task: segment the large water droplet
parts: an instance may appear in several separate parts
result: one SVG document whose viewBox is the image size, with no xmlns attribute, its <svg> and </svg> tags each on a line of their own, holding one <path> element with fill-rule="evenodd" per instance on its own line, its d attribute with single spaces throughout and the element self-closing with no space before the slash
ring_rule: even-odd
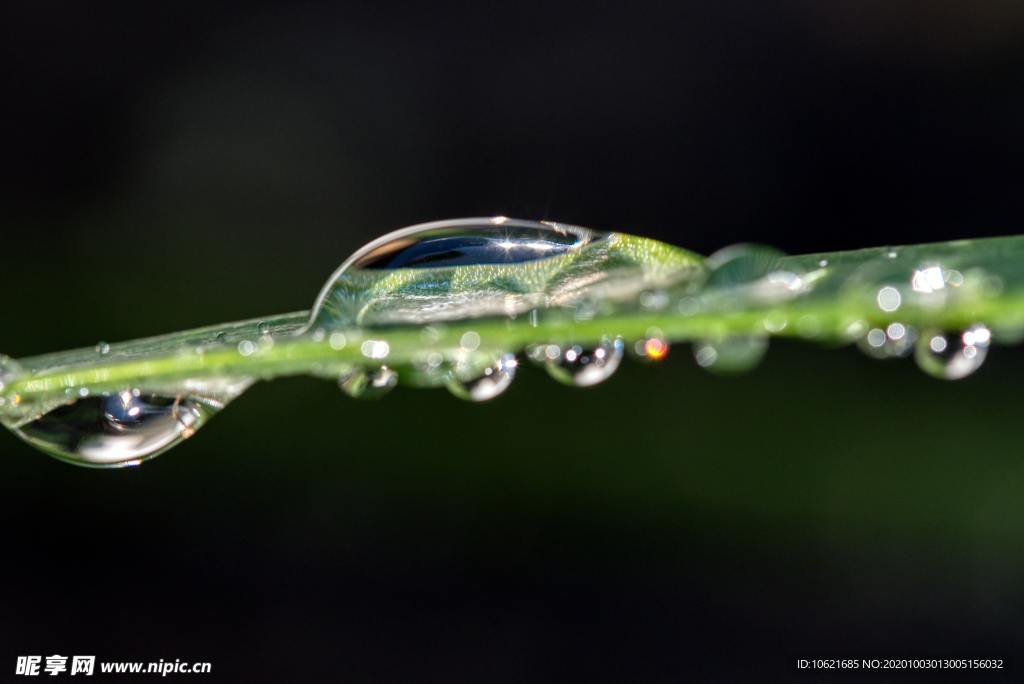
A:
<svg viewBox="0 0 1024 684">
<path fill-rule="evenodd" d="M 387 366 L 382 366 L 374 370 L 369 371 L 358 369 L 343 375 L 339 379 L 339 386 L 345 393 L 354 398 L 365 399 L 377 399 L 382 397 L 393 389 L 398 383 L 398 373 Z"/>
<path fill-rule="evenodd" d="M 751 370 L 761 361 L 767 351 L 768 339 L 762 336 L 730 336 L 719 339 L 709 339 L 696 342 L 693 348 L 695 359 L 700 367 L 719 374 L 736 374 Z"/>
<path fill-rule="evenodd" d="M 30 421 L 13 428 L 14 432 L 30 444 L 62 460 L 81 465 L 101 467 L 136 465 L 165 451 L 191 435 L 224 405 L 218 402 L 187 396 L 166 396 L 141 393 L 137 390 L 126 390 L 115 394 L 86 396 L 59 406 Z"/>
<path fill-rule="evenodd" d="M 550 375 L 557 380 L 566 384 L 582 387 L 590 386 L 600 383 L 612 375 L 619 366 L 624 354 L 624 344 L 621 338 L 604 338 L 598 346 L 590 348 L 579 345 L 558 346 L 548 344 L 545 349 L 546 355 L 546 367 Z"/>
<path fill-rule="evenodd" d="M 941 379 L 954 380 L 966 377 L 979 368 L 985 360 L 991 340 L 991 333 L 985 325 L 976 324 L 959 333 L 952 333 L 936 330 L 923 331 L 915 346 L 915 358 L 920 368 L 930 375 Z"/>
<path fill-rule="evenodd" d="M 458 369 L 454 369 L 446 385 L 455 396 L 464 399 L 474 401 L 485 401 L 493 398 L 504 392 L 511 384 L 514 378 L 518 364 L 515 355 L 510 353 L 502 355 L 493 365 L 488 367 L 475 377 L 468 379 L 460 377 Z"/>
<path fill-rule="evenodd" d="M 531 262 L 549 261 L 553 266 L 559 263 L 556 258 L 577 251 L 609 234 L 563 224 L 534 222 L 497 217 L 462 219 L 429 223 L 398 230 L 371 242 L 355 252 L 330 278 L 314 305 L 310 327 L 336 327 L 338 323 L 365 323 L 425 322 L 493 315 L 512 315 L 529 310 L 541 302 L 541 293 L 531 290 L 544 284 L 543 272 L 535 273 L 536 283 L 523 278 L 523 269 L 513 270 L 505 267 Z M 473 272 L 474 286 L 471 295 L 453 288 L 455 274 L 468 277 L 456 267 L 479 266 L 484 268 Z M 411 291 L 416 297 L 403 297 L 395 293 Z"/>
</svg>

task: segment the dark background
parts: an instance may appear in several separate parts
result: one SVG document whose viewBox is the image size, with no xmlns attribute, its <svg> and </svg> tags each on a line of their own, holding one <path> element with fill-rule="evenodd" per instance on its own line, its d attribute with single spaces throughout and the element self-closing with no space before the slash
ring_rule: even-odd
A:
<svg viewBox="0 0 1024 684">
<path fill-rule="evenodd" d="M 16 654 L 95 654 L 102 660 L 209 660 L 220 679 L 318 681 L 655 681 L 818 680 L 794 667 L 796 658 L 1000 657 L 1019 678 L 1024 610 L 1024 464 L 1020 457 L 1020 355 L 998 347 L 980 373 L 957 384 L 928 379 L 909 363 L 872 363 L 854 351 L 780 342 L 756 372 L 734 380 L 703 374 L 682 344 L 656 369 L 631 364 L 600 388 L 573 391 L 526 367 L 509 393 L 488 405 L 466 405 L 444 393 L 399 389 L 381 403 L 355 403 L 325 381 L 296 377 L 256 386 L 194 439 L 142 468 L 107 472 L 70 468 L 0 434 L 3 544 L 0 672 L 12 673 Z M 93 3 L 19 2 L 0 9 L 0 272 L 4 292 L 0 350 L 15 357 L 306 308 L 330 272 L 361 243 L 396 227 L 440 218 L 495 214 L 566 221 L 660 238 L 704 253 L 743 240 L 800 252 L 1016 233 L 1024 217 L 1024 4 L 803 1 L 606 5 L 533 3 L 427 5 L 136 3 L 101 9 Z"/>
</svg>

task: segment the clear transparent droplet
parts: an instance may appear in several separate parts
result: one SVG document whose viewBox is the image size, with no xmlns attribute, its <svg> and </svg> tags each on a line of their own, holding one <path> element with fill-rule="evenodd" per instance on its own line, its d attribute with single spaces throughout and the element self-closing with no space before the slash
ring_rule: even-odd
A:
<svg viewBox="0 0 1024 684">
<path fill-rule="evenodd" d="M 365 399 L 377 399 L 382 397 L 392 390 L 398 383 L 398 373 L 385 365 L 371 371 L 359 369 L 343 375 L 339 378 L 339 386 L 345 393 L 354 398 Z"/>
<path fill-rule="evenodd" d="M 609 378 L 619 366 L 623 356 L 625 345 L 621 338 L 605 338 L 597 347 L 584 347 L 580 345 L 545 345 L 543 351 L 547 370 L 552 377 L 563 383 L 580 387 L 592 386 Z"/>
<path fill-rule="evenodd" d="M 758 365 L 766 353 L 768 346 L 768 338 L 763 336 L 731 336 L 718 339 L 709 339 L 696 342 L 693 347 L 694 357 L 699 366 L 717 374 L 737 374 L 751 370 Z"/>
<path fill-rule="evenodd" d="M 519 263 L 543 259 L 578 248 L 598 236 L 593 231 L 569 225 L 508 219 L 501 221 L 490 219 L 461 219 L 424 224 L 401 230 L 374 241 L 355 253 L 349 260 L 349 267 L 364 270 L 390 270 L 402 268 L 432 268 L 469 265 Z"/>
<path fill-rule="evenodd" d="M 518 367 L 518 363 L 514 354 L 504 354 L 492 365 L 483 370 L 483 372 L 470 379 L 460 377 L 457 368 L 453 370 L 446 384 L 450 391 L 459 398 L 474 401 L 487 401 L 501 394 L 511 385 Z"/>
<path fill-rule="evenodd" d="M 915 359 L 921 369 L 930 375 L 941 379 L 954 380 L 964 378 L 978 369 L 984 363 L 991 341 L 991 332 L 985 325 L 975 324 L 963 331 L 953 333 L 937 330 L 927 330 L 922 332 L 915 346 Z"/>
<path fill-rule="evenodd" d="M 761 304 L 787 301 L 809 290 L 812 283 L 791 263 L 786 263 L 786 254 L 776 249 L 760 245 L 738 244 L 727 247 L 712 254 L 704 261 L 710 270 L 706 283 L 706 297 L 724 296 L 733 301 L 746 300 Z"/>
<path fill-rule="evenodd" d="M 515 315 L 529 311 L 541 302 L 541 293 L 528 291 L 542 282 L 543 271 L 537 271 L 537 283 L 521 280 L 522 269 L 505 268 L 529 262 L 550 262 L 554 268 L 559 257 L 578 252 L 609 234 L 564 224 L 527 221 L 497 217 L 462 219 L 429 223 L 395 231 L 369 243 L 355 252 L 331 277 L 314 304 L 310 326 L 336 327 L 340 323 L 422 323 L 492 315 Z M 482 281 L 479 291 L 470 296 L 452 291 L 453 278 L 457 277 L 456 268 L 466 266 L 486 267 L 473 275 Z M 414 286 L 419 299 L 429 297 L 432 306 L 427 309 L 388 295 L 398 289 Z M 514 282 L 513 293 L 506 290 Z"/>
<path fill-rule="evenodd" d="M 96 354 L 105 355 L 110 352 L 110 345 L 104 341 L 101 341 L 96 344 L 95 348 Z"/>
<path fill-rule="evenodd" d="M 753 244 L 737 244 L 720 249 L 708 257 L 705 262 L 710 270 L 707 285 L 713 287 L 738 285 L 754 282 L 773 272 L 779 271 L 785 254 L 776 248 Z"/>
<path fill-rule="evenodd" d="M 13 428 L 14 432 L 28 443 L 59 459 L 81 465 L 100 467 L 136 465 L 165 451 L 192 435 L 214 414 L 224 406 L 220 402 L 188 396 L 165 396 L 141 393 L 137 390 L 126 390 L 113 394 L 89 394 L 58 406 L 31 420 Z"/>
<path fill-rule="evenodd" d="M 857 340 L 857 347 L 869 357 L 882 360 L 896 358 L 904 358 L 912 353 L 917 334 L 915 329 L 900 322 L 893 322 L 883 327 L 875 327 L 871 328 Z"/>
</svg>

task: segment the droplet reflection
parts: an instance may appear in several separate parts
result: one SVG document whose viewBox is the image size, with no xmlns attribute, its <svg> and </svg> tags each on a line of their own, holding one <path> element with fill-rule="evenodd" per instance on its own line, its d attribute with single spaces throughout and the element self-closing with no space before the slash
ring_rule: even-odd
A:
<svg viewBox="0 0 1024 684">
<path fill-rule="evenodd" d="M 621 338 L 606 338 L 598 346 L 590 348 L 579 345 L 572 345 L 561 347 L 557 345 L 545 345 L 544 350 L 547 370 L 554 379 L 573 386 L 584 387 L 595 385 L 609 378 L 619 366 L 624 354 L 624 344 Z"/>
<path fill-rule="evenodd" d="M 136 465 L 163 452 L 193 434 L 205 421 L 222 407 L 220 403 L 188 396 L 162 396 L 142 393 L 137 390 L 126 390 L 116 394 L 87 396 L 59 406 L 33 420 L 14 428 L 14 432 L 34 446 L 62 460 L 89 466 L 113 466 Z"/>
<path fill-rule="evenodd" d="M 470 379 L 460 377 L 458 369 L 453 370 L 446 384 L 449 390 L 456 396 L 462 399 L 473 401 L 487 401 L 503 393 L 511 384 L 515 376 L 518 364 L 514 354 L 503 354 L 493 365 L 489 366 L 476 376 Z"/>
</svg>

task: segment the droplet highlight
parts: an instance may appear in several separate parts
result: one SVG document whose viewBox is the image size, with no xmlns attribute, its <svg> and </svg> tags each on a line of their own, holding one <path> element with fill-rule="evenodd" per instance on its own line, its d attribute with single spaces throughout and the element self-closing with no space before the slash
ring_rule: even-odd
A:
<svg viewBox="0 0 1024 684">
<path fill-rule="evenodd" d="M 906 357 L 912 353 L 917 336 L 917 332 L 912 327 L 897 321 L 882 327 L 875 327 L 868 330 L 857 342 L 858 348 L 869 357 L 880 360 Z"/>
</svg>

